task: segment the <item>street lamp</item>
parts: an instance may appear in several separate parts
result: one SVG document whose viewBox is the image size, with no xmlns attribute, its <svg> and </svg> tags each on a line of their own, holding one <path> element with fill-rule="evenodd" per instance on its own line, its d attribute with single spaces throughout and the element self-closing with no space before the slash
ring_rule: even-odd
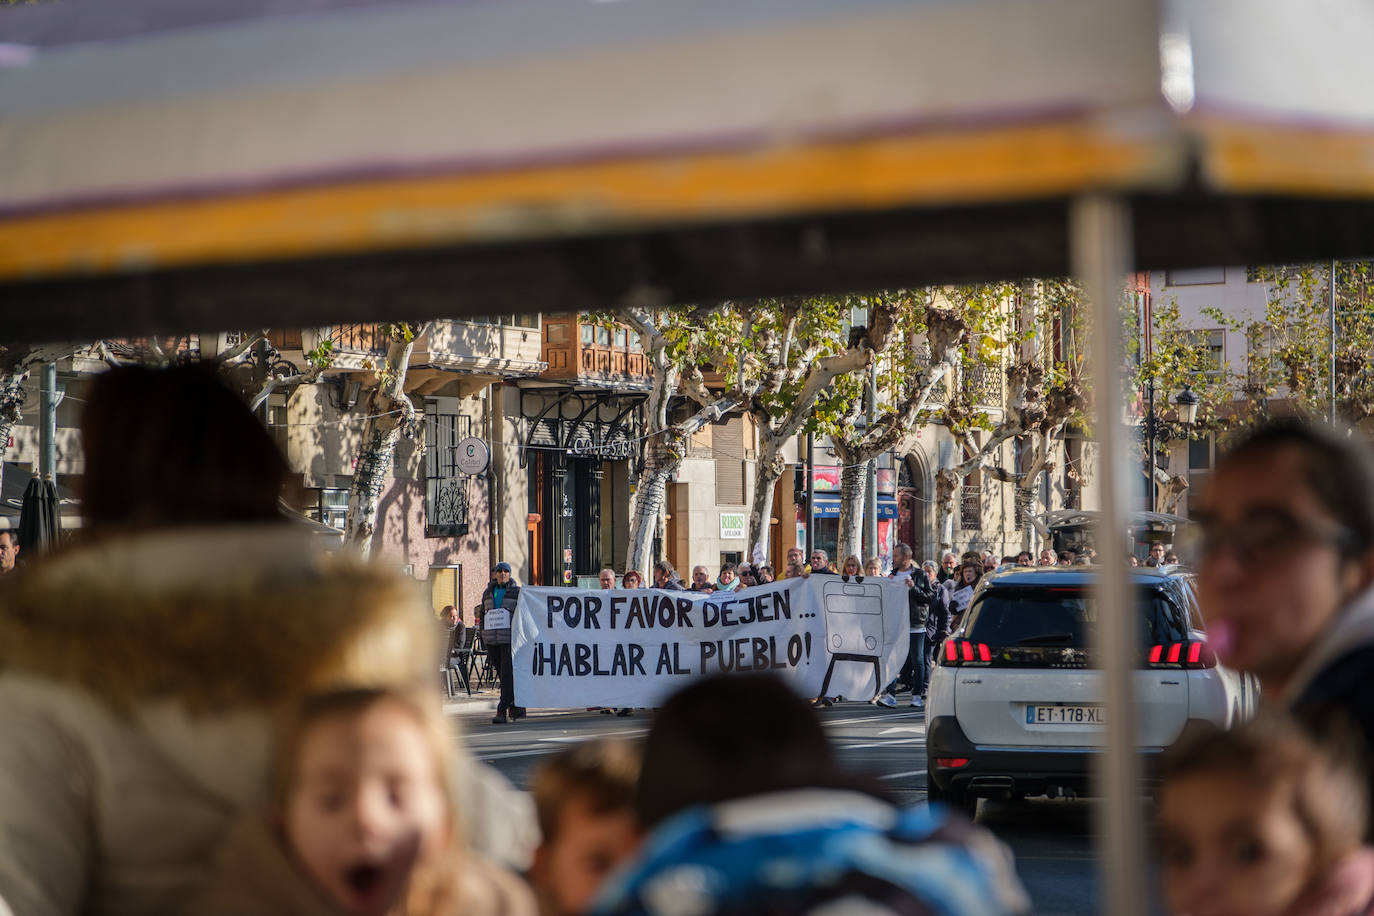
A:
<svg viewBox="0 0 1374 916">
<path fill-rule="evenodd" d="M 1190 386 L 1185 384 L 1183 389 L 1176 398 L 1175 402 L 1178 409 L 1178 415 L 1180 422 L 1189 427 L 1193 426 L 1195 422 L 1200 398 L 1192 391 Z"/>
<path fill-rule="evenodd" d="M 1155 481 L 1156 439 L 1163 440 L 1166 445 L 1173 437 L 1173 431 L 1167 423 L 1157 417 L 1155 410 L 1155 389 L 1152 381 L 1147 390 L 1148 399 L 1146 416 L 1144 420 L 1144 430 L 1148 438 L 1147 449 L 1147 473 L 1149 486 L 1150 510 L 1154 511 L 1157 498 L 1157 489 Z M 1177 416 L 1179 424 L 1191 428 L 1195 422 L 1200 399 L 1191 389 L 1190 385 L 1185 384 L 1182 391 L 1175 397 L 1174 402 L 1177 408 Z"/>
</svg>

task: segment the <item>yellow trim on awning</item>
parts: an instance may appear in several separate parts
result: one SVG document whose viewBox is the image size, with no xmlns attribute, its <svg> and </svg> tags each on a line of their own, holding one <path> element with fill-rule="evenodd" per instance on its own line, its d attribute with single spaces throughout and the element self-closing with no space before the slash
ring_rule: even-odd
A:
<svg viewBox="0 0 1374 916">
<path fill-rule="evenodd" d="M 1060 195 L 1089 188 L 1133 188 L 1176 179 L 1184 163 L 1180 144 L 1113 134 L 1076 122 L 972 131 L 954 131 L 730 152 L 651 156 L 579 164 L 347 182 L 313 187 L 81 209 L 0 221 L 0 280 L 101 273 L 196 264 L 225 263 L 569 235 L 705 221 L 844 210 L 1001 201 Z"/>
<path fill-rule="evenodd" d="M 1202 171 L 1211 187 L 1230 193 L 1287 194 L 1302 196 L 1339 196 L 1344 198 L 1374 196 L 1374 131 L 1342 131 L 1323 128 L 1216 121 L 1199 121 L 1188 125 L 1202 137 Z"/>
</svg>

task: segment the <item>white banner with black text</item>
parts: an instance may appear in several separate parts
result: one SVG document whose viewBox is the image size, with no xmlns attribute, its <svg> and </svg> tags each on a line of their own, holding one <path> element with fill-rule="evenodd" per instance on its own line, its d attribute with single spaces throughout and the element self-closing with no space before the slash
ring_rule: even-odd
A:
<svg viewBox="0 0 1374 916">
<path fill-rule="evenodd" d="M 521 588 L 512 637 L 515 700 L 519 706 L 565 708 L 654 706 L 695 678 L 716 673 L 770 671 L 792 684 L 801 695 L 869 699 L 890 681 L 905 662 L 909 644 L 907 588 L 889 578 L 843 578 L 833 575 L 815 575 L 711 595 L 651 589 L 588 590 L 531 586 Z"/>
</svg>

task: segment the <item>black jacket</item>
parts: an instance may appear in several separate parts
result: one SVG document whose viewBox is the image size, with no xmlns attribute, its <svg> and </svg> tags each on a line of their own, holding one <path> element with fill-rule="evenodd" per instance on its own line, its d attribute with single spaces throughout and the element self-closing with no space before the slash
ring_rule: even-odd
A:
<svg viewBox="0 0 1374 916">
<path fill-rule="evenodd" d="M 1296 720 L 1305 724 L 1320 736 L 1329 735 L 1339 744 L 1345 739 L 1347 743 L 1363 745 L 1352 749 L 1361 755 L 1370 775 L 1370 799 L 1374 801 L 1374 769 L 1368 769 L 1369 762 L 1374 760 L 1374 644 L 1354 646 L 1350 651 L 1334 659 L 1316 675 L 1292 704 L 1291 710 Z M 1366 833 L 1366 842 L 1374 841 L 1374 816 Z"/>
<path fill-rule="evenodd" d="M 913 629 L 922 630 L 927 628 L 931 606 L 935 599 L 936 587 L 931 583 L 923 570 L 917 566 L 912 573 L 912 585 L 908 590 L 909 626 Z"/>
<path fill-rule="evenodd" d="M 949 590 L 940 585 L 932 586 L 932 597 L 929 607 L 926 623 L 927 642 L 932 648 L 937 647 L 949 634 L 951 619 L 951 606 L 949 594 Z"/>
</svg>

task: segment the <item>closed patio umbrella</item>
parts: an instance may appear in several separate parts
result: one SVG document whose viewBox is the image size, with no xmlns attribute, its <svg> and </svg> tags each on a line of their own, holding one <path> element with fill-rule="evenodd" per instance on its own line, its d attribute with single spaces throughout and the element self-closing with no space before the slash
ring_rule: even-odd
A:
<svg viewBox="0 0 1374 916">
<path fill-rule="evenodd" d="M 40 555 L 55 545 L 60 538 L 61 524 L 58 508 L 58 496 L 55 484 L 49 480 L 45 480 L 35 475 L 28 484 L 23 496 L 18 534 L 22 557 L 31 559 Z"/>
</svg>

